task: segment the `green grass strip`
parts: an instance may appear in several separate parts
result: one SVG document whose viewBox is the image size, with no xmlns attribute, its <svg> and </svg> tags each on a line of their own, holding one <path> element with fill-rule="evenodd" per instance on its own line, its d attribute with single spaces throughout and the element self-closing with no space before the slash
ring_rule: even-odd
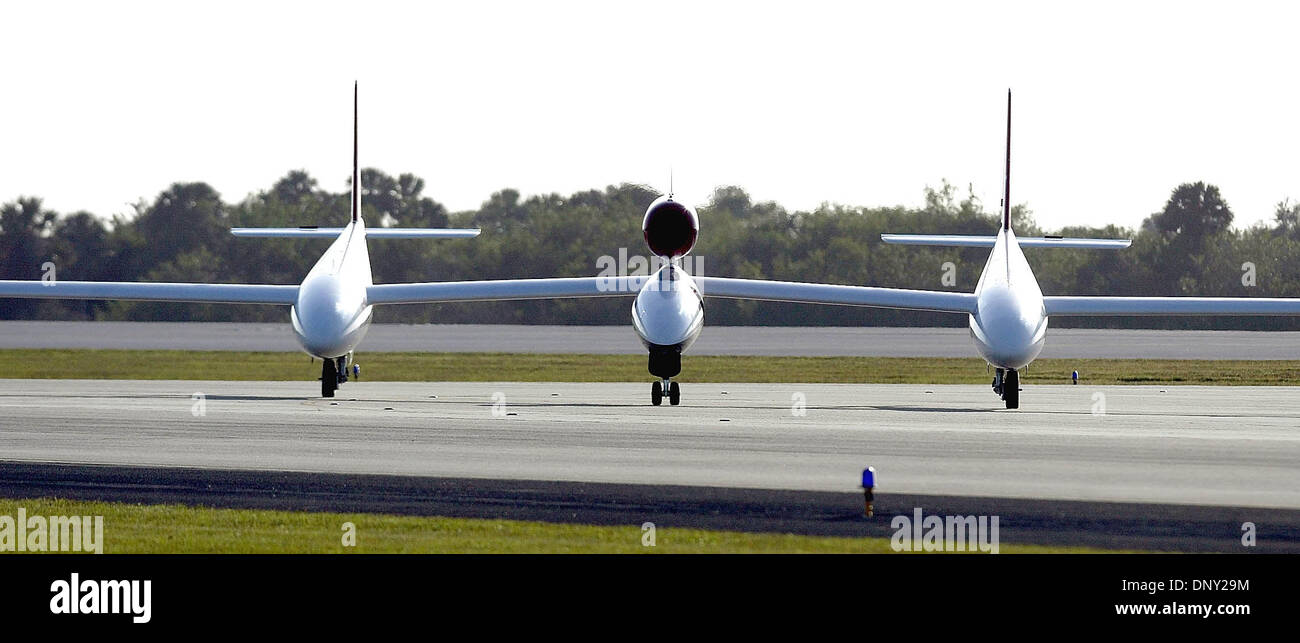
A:
<svg viewBox="0 0 1300 643">
<path fill-rule="evenodd" d="M 654 547 L 643 546 L 641 525 L 599 526 L 504 520 L 205 508 L 179 505 L 148 505 L 44 499 L 0 499 L 0 515 L 16 517 L 19 506 L 30 516 L 104 516 L 103 554 L 175 553 L 189 554 L 206 553 L 262 554 L 285 553 L 691 553 L 892 553 L 888 538 L 836 538 L 764 533 L 745 533 L 657 527 Z M 1100 553 L 1107 550 L 1067 547 L 1001 544 L 1000 553 Z M 355 546 L 343 546 L 345 522 L 355 526 Z"/>
<path fill-rule="evenodd" d="M 319 377 L 320 363 L 298 353 L 141 350 L 0 349 L 5 377 L 25 379 L 134 379 L 272 381 L 310 381 Z M 637 382 L 650 380 L 644 355 L 616 355 L 473 353 L 375 353 L 357 353 L 363 381 L 492 381 Z M 683 362 L 682 382 L 789 383 L 875 383 L 986 384 L 992 379 L 983 361 L 977 358 L 786 357 L 757 356 L 685 356 Z M 1071 370 L 1079 370 L 1082 383 L 1093 385 L 1135 384 L 1272 385 L 1300 385 L 1300 360 L 1186 360 L 1044 359 L 1031 364 L 1022 381 L 1035 384 L 1069 383 Z"/>
</svg>

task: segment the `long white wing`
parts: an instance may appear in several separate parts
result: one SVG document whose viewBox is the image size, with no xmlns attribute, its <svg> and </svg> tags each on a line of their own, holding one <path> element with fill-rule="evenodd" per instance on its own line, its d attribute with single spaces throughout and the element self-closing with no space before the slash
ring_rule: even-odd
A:
<svg viewBox="0 0 1300 643">
<path fill-rule="evenodd" d="M 0 280 L 0 297 L 56 299 L 98 299 L 211 303 L 276 304 L 290 305 L 294 303 L 298 292 L 298 285 L 209 284 L 197 283 L 140 283 L 134 282 L 24 281 Z"/>
<path fill-rule="evenodd" d="M 442 302 L 555 298 L 574 298 L 636 295 L 647 277 L 643 276 L 601 277 L 418 283 L 373 285 L 366 290 L 369 304 L 435 303 Z M 809 303 L 867 306 L 961 313 L 975 312 L 974 294 L 756 280 L 696 277 L 695 281 L 703 296 Z"/>
<path fill-rule="evenodd" d="M 908 245 L 993 248 L 997 236 L 962 235 L 881 234 L 882 241 L 891 244 Z M 1128 239 L 1108 239 L 1045 237 L 1025 237 L 1016 239 L 1020 247 L 1033 248 L 1044 247 L 1086 249 L 1122 249 L 1130 246 L 1132 241 Z"/>
<path fill-rule="evenodd" d="M 0 280 L 0 297 L 59 299 L 89 299 L 217 303 L 278 304 L 290 305 L 295 303 L 299 287 L 295 285 L 270 285 L 59 281 L 53 282 Z M 427 303 L 462 301 L 625 296 L 636 295 L 647 276 L 601 277 L 389 284 L 368 286 L 367 296 L 370 304 Z"/>
<path fill-rule="evenodd" d="M 891 308 L 960 313 L 974 313 L 976 308 L 975 294 L 963 293 L 791 282 L 708 277 L 695 277 L 696 283 L 705 297 L 714 297 Z"/>
<path fill-rule="evenodd" d="M 464 301 L 629 296 L 636 294 L 647 277 L 643 276 L 559 278 L 480 281 L 411 283 L 374 285 L 367 288 L 368 304 L 430 303 Z"/>
<path fill-rule="evenodd" d="M 480 235 L 480 229 L 449 229 L 411 228 L 367 228 L 366 233 L 367 239 L 426 238 L 471 238 Z M 337 238 L 344 228 L 232 228 L 231 232 L 233 236 L 258 238 Z"/>
<path fill-rule="evenodd" d="M 1300 299 L 1289 298 L 1161 297 L 1048 296 L 1043 299 L 1047 316 L 1142 316 L 1165 315 L 1222 315 L 1253 316 L 1270 315 L 1289 316 L 1300 315 Z"/>
</svg>

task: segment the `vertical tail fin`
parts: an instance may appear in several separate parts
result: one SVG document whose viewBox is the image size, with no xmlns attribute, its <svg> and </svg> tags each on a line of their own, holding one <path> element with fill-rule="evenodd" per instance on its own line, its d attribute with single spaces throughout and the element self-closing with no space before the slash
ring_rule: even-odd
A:
<svg viewBox="0 0 1300 643">
<path fill-rule="evenodd" d="M 360 210 L 360 198 L 361 188 L 357 149 L 358 147 L 358 91 L 357 82 L 354 80 L 354 149 L 351 202 L 351 221 L 354 223 L 358 221 Z"/>
<path fill-rule="evenodd" d="M 1007 102 L 1007 125 L 1005 179 L 1003 202 L 1003 230 L 1010 230 L 1010 218 L 1011 208 L 1010 193 L 1011 143 L 1011 91 L 1009 88 Z"/>
</svg>

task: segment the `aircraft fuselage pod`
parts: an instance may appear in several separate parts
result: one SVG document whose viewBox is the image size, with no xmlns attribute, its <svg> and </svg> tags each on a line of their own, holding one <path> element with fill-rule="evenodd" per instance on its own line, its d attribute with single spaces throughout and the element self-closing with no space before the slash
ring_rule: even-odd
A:
<svg viewBox="0 0 1300 643">
<path fill-rule="evenodd" d="M 977 351 L 990 364 L 1000 369 L 1020 370 L 1036 359 L 1044 346 L 1048 321 L 1041 289 L 1010 229 L 1005 229 L 999 233 L 976 288 L 976 312 L 969 314 L 969 329 Z"/>
<path fill-rule="evenodd" d="M 371 322 L 373 307 L 367 303 L 366 291 L 373 283 L 366 242 L 366 230 L 363 220 L 359 219 L 349 224 L 304 278 L 290 313 L 292 327 L 297 340 L 306 353 L 324 359 L 336 359 L 350 354 L 362 340 Z"/>
<path fill-rule="evenodd" d="M 652 375 L 667 379 L 680 374 L 680 355 L 694 343 L 703 329 L 704 315 L 702 299 L 692 277 L 676 263 L 668 262 L 646 280 L 634 300 L 631 311 L 633 328 L 650 355 L 649 369 Z"/>
<path fill-rule="evenodd" d="M 704 321 L 702 296 L 691 275 L 682 268 L 680 259 L 692 250 L 699 235 L 699 219 L 694 209 L 673 199 L 671 194 L 655 199 L 647 209 L 643 222 L 643 234 L 648 247 L 659 259 L 660 267 L 642 285 L 633 303 L 631 313 L 634 330 L 649 353 L 648 372 L 661 379 L 652 385 L 652 404 L 659 405 L 665 395 L 673 406 L 680 402 L 680 386 L 671 379 L 681 372 L 681 354 L 693 344 L 703 329 Z"/>
</svg>

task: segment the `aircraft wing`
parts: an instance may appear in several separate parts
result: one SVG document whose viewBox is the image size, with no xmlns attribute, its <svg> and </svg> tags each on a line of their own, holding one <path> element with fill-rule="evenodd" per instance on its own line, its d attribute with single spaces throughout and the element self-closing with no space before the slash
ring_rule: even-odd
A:
<svg viewBox="0 0 1300 643">
<path fill-rule="evenodd" d="M 133 282 L 25 281 L 0 280 L 0 298 L 87 299 L 186 302 L 201 303 L 294 304 L 299 290 L 298 285 L 271 285 Z M 428 303 L 462 301 L 627 296 L 636 295 L 647 276 L 601 277 L 385 284 L 367 287 L 369 304 Z"/>
<path fill-rule="evenodd" d="M 472 238 L 479 235 L 480 229 L 376 228 L 367 228 L 366 233 L 367 239 L 428 238 L 432 239 L 463 238 Z M 343 228 L 231 228 L 232 235 L 240 237 L 265 238 L 320 238 L 335 239 L 342 233 Z"/>
<path fill-rule="evenodd" d="M 98 299 L 211 303 L 275 304 L 290 305 L 295 302 L 299 287 L 295 285 L 172 283 L 53 281 L 26 281 L 0 280 L 0 297 L 54 299 Z"/>
<path fill-rule="evenodd" d="M 1270 315 L 1289 316 L 1300 315 L 1300 299 L 1296 298 L 1182 297 L 1157 297 L 1049 296 L 1043 298 L 1047 316 L 1142 316 L 1165 315 L 1227 315 L 1250 316 Z"/>
<path fill-rule="evenodd" d="M 411 283 L 373 285 L 367 288 L 367 298 L 369 304 L 399 304 L 468 301 L 628 296 L 636 295 L 647 276 L 557 278 L 475 281 Z"/>
<path fill-rule="evenodd" d="M 884 234 L 883 234 L 881 239 L 887 244 L 934 246 L 993 248 L 997 236 L 957 235 Z M 1016 240 L 1022 248 L 1032 248 L 1047 247 L 1081 249 L 1119 249 L 1128 248 L 1132 243 L 1131 239 L 1106 239 L 1047 237 L 1023 237 Z"/>
<path fill-rule="evenodd" d="M 793 282 L 707 277 L 696 277 L 695 281 L 704 297 L 713 297 L 890 308 L 973 314 L 976 310 L 976 296 L 970 293 L 947 292 Z"/>
</svg>

